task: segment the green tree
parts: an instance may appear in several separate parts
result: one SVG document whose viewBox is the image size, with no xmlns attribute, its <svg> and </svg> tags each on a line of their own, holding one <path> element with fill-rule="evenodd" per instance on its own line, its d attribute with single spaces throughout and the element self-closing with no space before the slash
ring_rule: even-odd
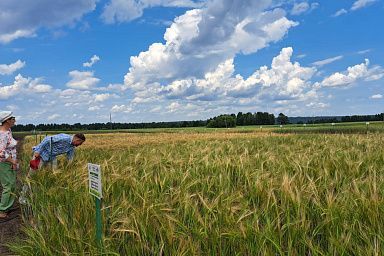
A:
<svg viewBox="0 0 384 256">
<path fill-rule="evenodd" d="M 226 128 L 235 127 L 236 125 L 236 117 L 233 115 L 222 115 L 218 116 L 213 118 L 214 119 L 209 119 L 208 122 L 207 127 L 210 128 Z"/>
<path fill-rule="evenodd" d="M 279 113 L 278 117 L 277 118 L 277 123 L 282 125 L 283 124 L 288 124 L 289 122 L 288 117 L 282 113 Z"/>
</svg>

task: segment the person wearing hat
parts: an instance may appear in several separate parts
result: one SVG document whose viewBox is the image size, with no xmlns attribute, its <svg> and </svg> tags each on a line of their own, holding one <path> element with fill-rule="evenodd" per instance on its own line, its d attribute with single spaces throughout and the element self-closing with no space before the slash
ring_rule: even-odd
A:
<svg viewBox="0 0 384 256">
<path fill-rule="evenodd" d="M 15 200 L 16 180 L 16 173 L 18 161 L 17 162 L 16 149 L 17 142 L 12 135 L 11 128 L 15 123 L 15 118 L 12 112 L 8 111 L 1 111 L 0 114 L 0 181 L 2 188 L 2 193 L 0 203 L 0 218 L 7 218 L 7 212 L 12 206 Z"/>
</svg>

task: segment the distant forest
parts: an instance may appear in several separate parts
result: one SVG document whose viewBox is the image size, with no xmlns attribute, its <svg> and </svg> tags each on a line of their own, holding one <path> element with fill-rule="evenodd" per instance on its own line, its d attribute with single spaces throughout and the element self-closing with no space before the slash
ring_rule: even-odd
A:
<svg viewBox="0 0 384 256">
<path fill-rule="evenodd" d="M 207 120 L 187 121 L 161 122 L 135 123 L 113 123 L 109 122 L 105 123 L 99 123 L 83 124 L 79 123 L 71 124 L 40 124 L 36 125 L 32 124 L 20 125 L 21 124 L 16 125 L 11 129 L 14 131 L 61 131 L 84 130 L 136 129 L 153 128 L 171 128 L 194 127 L 205 127 L 220 128 L 240 126 L 259 125 L 290 124 L 290 123 L 299 124 L 328 123 L 351 122 L 378 121 L 384 121 L 384 113 L 373 115 L 332 116 L 322 117 L 289 117 L 281 113 L 276 117 L 272 114 L 267 112 L 244 113 L 240 112 L 237 114 L 225 114 L 214 117 Z"/>
</svg>

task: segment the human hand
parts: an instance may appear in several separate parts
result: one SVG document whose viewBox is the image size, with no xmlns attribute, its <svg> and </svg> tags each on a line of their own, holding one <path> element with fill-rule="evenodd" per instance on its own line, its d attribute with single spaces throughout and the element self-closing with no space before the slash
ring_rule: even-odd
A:
<svg viewBox="0 0 384 256">
<path fill-rule="evenodd" d="M 12 159 L 11 164 L 11 169 L 14 170 L 18 170 L 19 166 L 18 161 L 16 159 Z"/>
<path fill-rule="evenodd" d="M 32 160 L 39 159 L 40 158 L 40 154 L 37 152 L 36 151 L 33 155 Z"/>
</svg>

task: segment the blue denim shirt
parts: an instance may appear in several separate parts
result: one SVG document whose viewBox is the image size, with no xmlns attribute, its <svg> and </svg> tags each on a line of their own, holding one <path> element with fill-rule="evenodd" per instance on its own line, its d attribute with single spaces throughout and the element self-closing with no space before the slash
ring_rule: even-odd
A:
<svg viewBox="0 0 384 256">
<path fill-rule="evenodd" d="M 57 156 L 62 154 L 66 154 L 68 160 L 72 160 L 74 156 L 75 148 L 75 146 L 71 144 L 72 142 L 73 136 L 66 134 L 57 134 L 57 135 L 45 137 L 42 142 L 38 145 L 32 148 L 34 152 L 38 152 L 44 162 L 50 161 L 54 160 Z"/>
</svg>

